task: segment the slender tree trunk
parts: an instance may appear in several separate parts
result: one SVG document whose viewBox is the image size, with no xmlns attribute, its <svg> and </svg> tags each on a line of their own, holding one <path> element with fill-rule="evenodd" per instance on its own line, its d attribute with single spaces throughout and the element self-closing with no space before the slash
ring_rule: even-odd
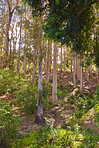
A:
<svg viewBox="0 0 99 148">
<path fill-rule="evenodd" d="M 46 82 L 48 85 L 49 79 L 49 71 L 50 59 L 50 45 L 48 40 L 48 47 L 47 56 L 46 69 Z"/>
<path fill-rule="evenodd" d="M 74 84 L 74 88 L 76 88 L 76 57 L 75 54 L 73 58 L 74 64 L 73 62 L 74 66 L 73 69 L 74 67 L 73 74 L 73 78 Z"/>
<path fill-rule="evenodd" d="M 52 60 L 52 44 L 50 40 L 49 42 L 50 54 L 50 60 L 49 71 L 51 72 Z"/>
<path fill-rule="evenodd" d="M 71 74 L 72 72 L 72 56 L 71 58 Z"/>
<path fill-rule="evenodd" d="M 3 8 L 2 13 L 3 19 L 2 26 L 3 28 L 1 32 L 1 36 L 0 43 L 1 47 L 0 48 L 0 68 L 2 71 L 3 67 L 3 59 L 4 59 L 2 55 L 2 49 L 3 43 L 3 39 L 4 33 L 3 35 L 4 31 L 5 19 L 5 3 L 3 1 Z"/>
<path fill-rule="evenodd" d="M 83 91 L 83 72 L 82 74 L 83 68 L 81 64 L 80 66 L 80 93 L 84 92 Z M 80 64 L 81 62 L 82 58 L 81 60 L 80 58 Z"/>
<path fill-rule="evenodd" d="M 87 82 L 89 82 L 89 69 L 87 69 Z"/>
<path fill-rule="evenodd" d="M 89 69 L 90 73 L 90 77 L 92 77 L 93 73 L 92 75 L 92 65 L 90 65 Z"/>
<path fill-rule="evenodd" d="M 25 75 L 26 73 L 26 49 L 24 49 L 24 56 L 23 65 L 23 69 Z"/>
<path fill-rule="evenodd" d="M 11 60 L 11 56 L 12 52 L 11 49 L 12 51 L 11 46 L 12 48 L 11 43 L 11 39 L 10 41 L 10 50 L 9 61 L 9 67 L 10 69 Z"/>
<path fill-rule="evenodd" d="M 30 63 L 28 61 L 28 74 L 30 70 Z"/>
<path fill-rule="evenodd" d="M 81 70 L 80 64 L 80 60 L 77 56 L 77 62 L 76 60 L 77 64 L 76 70 L 77 72 L 77 78 L 80 82 L 80 68 Z"/>
<path fill-rule="evenodd" d="M 64 49 L 64 74 L 65 72 L 65 47 Z"/>
<path fill-rule="evenodd" d="M 62 71 L 62 45 L 61 47 L 61 73 Z"/>
<path fill-rule="evenodd" d="M 41 40 L 42 38 L 42 32 L 40 28 L 40 44 L 39 59 L 39 66 L 38 81 L 38 91 L 39 97 L 38 95 L 37 109 L 37 116 L 35 120 L 37 124 L 38 123 L 41 124 L 45 122 L 45 120 L 43 116 L 43 110 L 42 95 L 42 55 L 43 45 Z M 42 23 L 40 19 L 41 25 Z"/>
<path fill-rule="evenodd" d="M 11 64 L 11 60 L 12 48 L 12 44 L 13 32 L 14 25 L 12 25 L 12 30 L 10 43 L 10 49 L 9 62 L 9 69 Z"/>
<path fill-rule="evenodd" d="M 11 6 L 9 0 L 7 0 L 7 4 L 9 9 L 9 13 L 8 22 L 6 28 L 6 46 L 5 51 L 4 64 L 4 68 L 8 67 L 7 66 L 8 55 L 9 45 L 9 31 L 11 22 L 12 16 L 19 2 L 19 0 L 16 1 L 16 5 L 14 7 L 12 11 L 11 10 Z"/>
<path fill-rule="evenodd" d="M 47 62 L 47 50 L 45 50 L 44 63 L 44 71 L 46 74 Z M 44 46 L 44 40 L 43 42 L 43 48 Z"/>
<path fill-rule="evenodd" d="M 53 63 L 53 89 L 52 94 L 53 102 L 57 102 L 57 50 L 56 43 L 54 43 L 54 47 L 53 56 L 54 56 Z"/>
<path fill-rule="evenodd" d="M 12 13 L 11 13 L 11 10 L 9 11 L 9 18 L 8 18 L 8 22 L 6 27 L 6 48 L 5 48 L 4 68 L 6 68 L 7 67 L 8 51 L 9 50 L 9 29 L 10 29 L 11 18 L 12 19 Z M 11 8 L 10 8 L 11 9 Z"/>
<path fill-rule="evenodd" d="M 24 54 L 23 67 L 24 74 L 26 74 L 26 52 L 27 48 L 26 50 L 27 46 L 27 36 L 26 27 L 25 29 L 25 43 Z M 26 20 L 26 11 L 25 13 L 25 22 Z"/>
<path fill-rule="evenodd" d="M 96 85 L 98 85 L 98 68 L 96 66 Z"/>
<path fill-rule="evenodd" d="M 21 35 L 22 23 L 22 15 L 21 13 L 21 18 L 20 31 L 20 36 L 19 45 L 18 56 L 17 69 L 17 73 L 19 76 L 20 64 L 20 58 L 21 46 Z"/>
<path fill-rule="evenodd" d="M 34 52 L 34 56 L 33 65 L 34 63 L 33 68 L 33 77 L 32 78 L 33 86 L 35 86 L 35 80 L 36 68 L 36 39 L 35 41 L 35 45 Z"/>
</svg>

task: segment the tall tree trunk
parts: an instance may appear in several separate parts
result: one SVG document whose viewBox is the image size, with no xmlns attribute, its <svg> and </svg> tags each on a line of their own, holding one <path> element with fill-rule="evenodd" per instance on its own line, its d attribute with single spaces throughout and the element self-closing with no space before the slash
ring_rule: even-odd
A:
<svg viewBox="0 0 99 148">
<path fill-rule="evenodd" d="M 47 50 L 45 50 L 44 61 L 44 71 L 46 74 L 47 62 Z M 43 48 L 45 45 L 44 44 L 45 42 L 43 40 Z"/>
<path fill-rule="evenodd" d="M 4 68 L 8 67 L 7 66 L 8 53 L 9 47 L 9 31 L 11 22 L 12 16 L 14 12 L 14 11 L 16 8 L 18 4 L 19 0 L 16 1 L 16 5 L 14 7 L 12 11 L 11 12 L 11 8 L 9 0 L 7 0 L 8 7 L 9 9 L 9 13 L 8 22 L 6 28 L 6 46 L 5 51 L 4 64 Z"/>
<path fill-rule="evenodd" d="M 30 70 L 30 63 L 28 61 L 28 74 Z"/>
<path fill-rule="evenodd" d="M 4 64 L 4 68 L 8 67 L 7 66 L 8 53 L 9 47 L 9 32 L 10 26 L 12 15 L 11 11 L 10 9 L 8 21 L 6 28 L 6 44 L 5 53 Z"/>
<path fill-rule="evenodd" d="M 72 72 L 72 55 L 71 57 L 71 74 Z"/>
<path fill-rule="evenodd" d="M 73 61 L 74 61 L 73 66 L 74 64 L 73 69 L 74 67 L 73 74 L 73 78 L 74 84 L 74 88 L 76 88 L 76 56 L 74 54 Z"/>
<path fill-rule="evenodd" d="M 80 65 L 80 93 L 84 92 L 83 91 L 83 69 L 82 65 Z M 81 63 L 82 59 L 81 57 L 80 62 Z"/>
<path fill-rule="evenodd" d="M 47 56 L 46 69 L 46 81 L 47 85 L 49 81 L 49 68 L 50 62 L 49 64 L 50 60 L 50 45 L 48 40 L 48 47 Z"/>
<path fill-rule="evenodd" d="M 2 55 L 3 42 L 3 38 L 4 34 L 3 35 L 4 31 L 5 19 L 5 2 L 3 2 L 3 6 L 1 7 L 3 7 L 2 14 L 3 18 L 2 25 L 3 28 L 1 32 L 0 45 L 1 45 L 0 50 L 0 68 L 2 71 L 3 67 L 3 59 L 4 59 Z"/>
<path fill-rule="evenodd" d="M 26 73 L 26 49 L 24 49 L 24 56 L 23 65 L 23 69 L 25 75 Z"/>
<path fill-rule="evenodd" d="M 62 71 L 62 45 L 61 47 L 61 73 Z"/>
<path fill-rule="evenodd" d="M 12 30 L 10 43 L 10 49 L 9 62 L 9 69 L 11 65 L 11 58 L 12 50 L 12 46 L 11 42 L 12 44 L 13 33 L 14 23 L 12 26 Z"/>
<path fill-rule="evenodd" d="M 52 60 L 52 44 L 50 40 L 49 42 L 50 54 L 50 60 L 49 71 L 51 72 Z"/>
<path fill-rule="evenodd" d="M 87 82 L 89 82 L 89 69 L 87 69 L 87 76 L 86 79 L 87 77 Z"/>
<path fill-rule="evenodd" d="M 92 75 L 92 63 L 89 68 L 90 73 L 90 77 L 92 77 L 93 73 Z"/>
<path fill-rule="evenodd" d="M 26 50 L 27 46 L 27 36 L 26 27 L 25 29 L 25 43 L 24 54 L 23 67 L 24 74 L 26 74 L 26 52 L 27 48 Z M 25 13 L 25 22 L 26 20 L 26 11 Z"/>
<path fill-rule="evenodd" d="M 33 68 L 33 74 L 32 78 L 33 86 L 35 86 L 35 81 L 36 69 L 36 61 L 37 63 L 36 58 L 36 39 L 35 42 L 34 54 L 33 65 L 34 63 Z"/>
<path fill-rule="evenodd" d="M 20 58 L 21 46 L 21 35 L 22 23 L 22 15 L 21 13 L 21 17 L 20 30 L 20 35 L 19 46 L 18 55 L 17 68 L 17 73 L 19 76 L 20 64 Z"/>
<path fill-rule="evenodd" d="M 64 48 L 64 74 L 65 72 L 65 46 Z"/>
<path fill-rule="evenodd" d="M 76 61 L 77 59 L 76 64 L 76 70 L 77 78 L 80 82 L 80 69 L 81 69 L 80 65 L 80 61 L 79 57 L 76 57 Z"/>
<path fill-rule="evenodd" d="M 42 95 L 42 53 L 43 47 L 41 39 L 42 39 L 42 32 L 40 28 L 40 43 L 39 58 L 39 66 L 38 81 L 38 95 L 39 93 L 37 104 L 37 116 L 35 120 L 37 124 L 38 123 L 41 124 L 45 122 L 45 120 L 43 116 L 43 110 Z M 40 19 L 40 21 L 42 25 L 42 21 Z"/>
<path fill-rule="evenodd" d="M 98 85 L 98 68 L 96 66 L 96 85 Z"/>
<path fill-rule="evenodd" d="M 53 102 L 57 102 L 57 50 L 56 43 L 54 43 L 54 47 L 53 56 L 54 56 L 53 59 L 53 87 L 52 94 Z"/>
</svg>

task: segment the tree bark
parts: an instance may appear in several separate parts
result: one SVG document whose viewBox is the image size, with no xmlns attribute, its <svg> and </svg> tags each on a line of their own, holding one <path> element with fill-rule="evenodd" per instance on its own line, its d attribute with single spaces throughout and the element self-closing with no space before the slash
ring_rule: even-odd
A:
<svg viewBox="0 0 99 148">
<path fill-rule="evenodd" d="M 84 92 L 83 91 L 83 72 L 82 74 L 83 68 L 81 64 L 80 66 L 80 93 Z M 83 59 L 80 59 L 80 64 L 82 60 Z"/>
<path fill-rule="evenodd" d="M 64 74 L 65 72 L 65 47 L 64 49 Z"/>
<path fill-rule="evenodd" d="M 90 65 L 89 69 L 90 73 L 90 77 L 92 77 L 93 73 L 92 75 L 92 65 Z"/>
<path fill-rule="evenodd" d="M 52 44 L 50 40 L 49 42 L 50 54 L 50 60 L 49 71 L 51 72 L 52 60 Z"/>
<path fill-rule="evenodd" d="M 43 116 L 43 110 L 42 95 L 42 55 L 43 45 L 41 40 L 42 38 L 42 32 L 40 28 L 40 43 L 39 58 L 39 66 L 38 81 L 38 95 L 39 93 L 37 104 L 37 116 L 35 120 L 36 123 L 41 124 L 45 122 L 45 120 Z M 42 22 L 40 19 L 40 23 L 42 24 Z M 41 24 L 40 26 L 41 28 Z"/>
<path fill-rule="evenodd" d="M 72 56 L 71 58 L 71 75 L 72 73 Z"/>
<path fill-rule="evenodd" d="M 16 4 L 12 11 L 11 12 L 11 7 L 9 1 L 10 0 L 6 0 L 7 2 L 7 4 L 9 9 L 9 13 L 8 22 L 6 28 L 6 46 L 5 51 L 4 64 L 4 68 L 8 67 L 7 66 L 8 53 L 9 47 L 9 31 L 11 22 L 12 16 L 14 12 L 14 11 L 16 8 L 18 4 L 19 0 L 17 0 Z"/>
<path fill-rule="evenodd" d="M 26 52 L 27 48 L 26 50 L 27 46 L 27 36 L 26 27 L 25 29 L 25 41 L 24 54 L 23 67 L 24 74 L 26 74 Z M 25 22 L 26 20 L 26 11 L 25 13 Z"/>
<path fill-rule="evenodd" d="M 54 56 L 53 63 L 53 88 L 52 93 L 53 103 L 57 102 L 57 50 L 56 43 L 54 43 L 54 47 L 53 56 Z"/>
<path fill-rule="evenodd" d="M 96 85 L 98 85 L 98 68 L 96 66 Z"/>
<path fill-rule="evenodd" d="M 61 73 L 62 71 L 62 45 L 61 47 Z"/>
<path fill-rule="evenodd" d="M 32 78 L 33 86 L 35 86 L 35 81 L 36 69 L 36 40 L 35 38 L 35 43 L 34 54 L 33 65 L 34 63 L 33 68 L 33 77 Z"/>
<path fill-rule="evenodd" d="M 47 55 L 46 68 L 46 82 L 48 85 L 49 79 L 49 71 L 50 59 L 50 45 L 48 40 L 48 48 Z"/>
<path fill-rule="evenodd" d="M 87 69 L 87 82 L 89 82 L 89 69 Z"/>
<path fill-rule="evenodd" d="M 21 13 L 21 17 L 20 30 L 20 36 L 19 45 L 18 56 L 17 69 L 17 73 L 19 76 L 20 64 L 20 58 L 21 46 L 21 35 L 22 23 L 22 15 Z"/>
<path fill-rule="evenodd" d="M 73 78 L 74 84 L 74 88 L 76 88 L 76 57 L 75 54 L 73 58 L 74 64 L 73 62 L 74 67 L 72 68 L 74 68 L 73 73 Z"/>
</svg>

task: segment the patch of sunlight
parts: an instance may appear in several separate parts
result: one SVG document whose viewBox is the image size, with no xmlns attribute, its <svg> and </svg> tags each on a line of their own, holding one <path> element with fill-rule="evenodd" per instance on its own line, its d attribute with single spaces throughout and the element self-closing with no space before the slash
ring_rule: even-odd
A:
<svg viewBox="0 0 99 148">
<path fill-rule="evenodd" d="M 67 78 L 67 76 L 64 76 L 64 78 Z"/>
</svg>

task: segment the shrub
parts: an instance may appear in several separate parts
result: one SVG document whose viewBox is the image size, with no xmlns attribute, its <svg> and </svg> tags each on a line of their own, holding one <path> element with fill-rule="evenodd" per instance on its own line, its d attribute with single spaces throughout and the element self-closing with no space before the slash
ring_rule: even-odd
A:
<svg viewBox="0 0 99 148">
<path fill-rule="evenodd" d="M 1 147 L 6 147 L 6 145 L 9 147 L 11 139 L 15 138 L 17 133 L 17 129 L 18 123 L 17 125 L 18 121 L 18 117 L 13 116 L 12 108 L 6 103 L 4 103 L 1 99 L 0 102 L 0 141 Z"/>
<path fill-rule="evenodd" d="M 17 105 L 20 106 L 21 110 L 28 114 L 31 114 L 35 112 L 36 110 L 37 101 L 37 97 L 38 89 L 35 87 L 34 87 L 30 84 L 25 83 L 22 88 L 22 85 L 20 89 L 18 90 L 20 91 L 15 92 L 18 93 L 16 95 L 17 101 Z"/>
</svg>

